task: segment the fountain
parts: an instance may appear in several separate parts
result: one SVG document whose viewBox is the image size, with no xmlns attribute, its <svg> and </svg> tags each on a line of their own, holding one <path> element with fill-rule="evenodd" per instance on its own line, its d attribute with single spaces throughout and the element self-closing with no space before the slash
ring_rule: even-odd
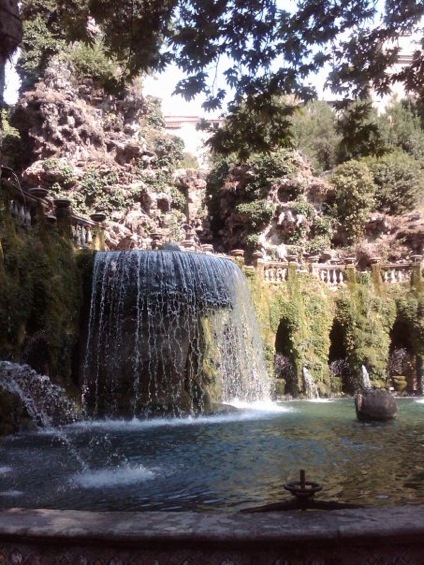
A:
<svg viewBox="0 0 424 565">
<path fill-rule="evenodd" d="M 87 414 L 97 417 L 172 415 L 213 412 L 234 401 L 254 401 L 269 398 L 269 384 L 253 307 L 245 280 L 239 268 L 230 260 L 203 254 L 170 250 L 159 251 L 97 252 L 95 259 L 86 353 L 82 378 L 84 401 Z"/>
<path fill-rule="evenodd" d="M 361 390 L 365 390 L 364 391 L 372 389 L 372 386 L 368 371 L 364 364 L 361 367 L 361 377 L 360 386 Z"/>
<path fill-rule="evenodd" d="M 25 432 L 4 439 L 0 456 L 0 502 L 1 506 L 69 510 L 120 511 L 234 511 L 281 501 L 283 483 L 298 476 L 301 468 L 323 486 L 323 498 L 336 502 L 382 506 L 421 500 L 424 495 L 424 477 L 418 471 L 422 455 L 416 444 L 422 432 L 422 405 L 412 399 L 399 399 L 402 417 L 385 424 L 356 422 L 352 399 L 336 399 L 325 403 L 304 401 L 242 407 L 242 403 L 268 399 L 268 383 L 252 306 L 242 273 L 231 260 L 196 253 L 169 250 L 148 252 L 98 252 L 95 259 L 90 310 L 86 333 L 87 346 L 81 376 L 86 418 L 68 425 L 46 418 L 44 430 Z M 309 369 L 304 366 L 305 392 L 316 399 L 318 390 Z M 4 367 L 12 371 L 4 386 L 15 388 L 17 367 L 7 362 Z M 33 371 L 27 380 L 37 384 L 38 376 Z M 239 410 L 221 409 L 232 402 Z"/>
</svg>

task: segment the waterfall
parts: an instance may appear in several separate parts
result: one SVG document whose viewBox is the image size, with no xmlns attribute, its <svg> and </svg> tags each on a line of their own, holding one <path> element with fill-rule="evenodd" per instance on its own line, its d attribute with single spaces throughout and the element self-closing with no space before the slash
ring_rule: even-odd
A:
<svg viewBox="0 0 424 565">
<path fill-rule="evenodd" d="M 303 373 L 305 393 L 308 399 L 319 399 L 319 392 L 313 376 L 307 368 L 303 367 L 302 371 Z"/>
<path fill-rule="evenodd" d="M 233 262 L 227 259 L 198 253 L 165 250 L 153 251 L 97 252 L 95 259 L 86 352 L 83 370 L 83 386 L 84 402 L 88 413 L 97 416 L 132 416 L 169 413 L 174 414 L 212 410 L 217 403 L 229 403 L 235 399 L 246 401 L 262 400 L 269 397 L 269 386 L 254 309 L 243 274 Z"/>
</svg>

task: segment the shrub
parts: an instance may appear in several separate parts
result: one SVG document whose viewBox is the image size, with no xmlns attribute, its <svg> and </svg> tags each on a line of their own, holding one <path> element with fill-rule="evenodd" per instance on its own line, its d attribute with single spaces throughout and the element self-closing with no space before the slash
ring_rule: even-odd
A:
<svg viewBox="0 0 424 565">
<path fill-rule="evenodd" d="M 119 91 L 119 80 L 118 65 L 110 56 L 105 53 L 103 42 L 97 39 L 91 46 L 83 43 L 75 43 L 72 49 L 65 52 L 65 56 L 74 66 L 76 78 L 80 80 L 86 78 L 91 78 L 96 85 L 111 93 Z"/>
<path fill-rule="evenodd" d="M 335 191 L 333 212 L 339 224 L 339 234 L 348 245 L 356 242 L 362 237 L 365 222 L 375 202 L 374 197 L 376 187 L 374 183 L 372 175 L 367 165 L 362 162 L 352 160 L 337 167 L 330 178 L 330 182 Z"/>
<path fill-rule="evenodd" d="M 374 178 L 374 181 L 377 187 L 376 194 L 376 204 L 379 211 L 394 215 L 399 215 L 414 209 L 420 199 L 424 194 L 424 172 L 420 164 L 417 160 L 405 153 L 401 152 L 387 155 L 379 159 L 368 160 L 368 165 Z"/>
<path fill-rule="evenodd" d="M 241 203 L 236 206 L 236 211 L 240 214 L 247 217 L 251 226 L 255 230 L 259 230 L 263 227 L 269 222 L 273 215 L 274 211 L 274 207 L 269 204 L 266 200 L 258 200 L 248 203 Z"/>
</svg>

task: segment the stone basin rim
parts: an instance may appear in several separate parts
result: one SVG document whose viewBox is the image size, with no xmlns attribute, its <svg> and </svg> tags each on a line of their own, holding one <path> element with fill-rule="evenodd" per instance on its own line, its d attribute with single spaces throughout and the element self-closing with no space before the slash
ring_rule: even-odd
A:
<svg viewBox="0 0 424 565">
<path fill-rule="evenodd" d="M 62 543 L 69 545 L 103 545 L 111 547 L 125 545 L 144 547 L 180 546 L 201 547 L 207 546 L 224 547 L 242 543 L 252 548 L 272 544 L 276 546 L 294 546 L 309 541 L 315 544 L 338 545 L 347 541 L 357 544 L 383 543 L 387 539 L 391 544 L 422 543 L 424 532 L 424 505 L 394 506 L 339 510 L 324 512 L 272 512 L 260 514 L 246 514 L 216 511 L 203 513 L 158 511 L 136 512 L 119 511 L 115 512 L 98 512 L 67 510 L 33 509 L 12 508 L 0 510 L 0 541 L 7 542 L 56 545 Z"/>
</svg>

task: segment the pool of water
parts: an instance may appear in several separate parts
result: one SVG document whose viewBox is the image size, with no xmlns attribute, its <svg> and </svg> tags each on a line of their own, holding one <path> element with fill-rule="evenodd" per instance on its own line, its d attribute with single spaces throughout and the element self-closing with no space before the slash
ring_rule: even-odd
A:
<svg viewBox="0 0 424 565">
<path fill-rule="evenodd" d="M 307 479 L 324 485 L 318 499 L 377 506 L 424 503 L 424 402 L 411 399 L 399 399 L 399 418 L 387 423 L 361 423 L 356 420 L 353 399 L 323 402 L 297 401 L 253 409 L 243 409 L 237 414 L 205 418 L 180 420 L 85 422 L 57 430 L 15 435 L 3 440 L 0 455 L 0 506 L 106 511 L 110 510 L 233 511 L 287 499 L 291 496 L 283 488 L 283 483 L 298 480 L 300 468 L 306 470 Z"/>
</svg>

